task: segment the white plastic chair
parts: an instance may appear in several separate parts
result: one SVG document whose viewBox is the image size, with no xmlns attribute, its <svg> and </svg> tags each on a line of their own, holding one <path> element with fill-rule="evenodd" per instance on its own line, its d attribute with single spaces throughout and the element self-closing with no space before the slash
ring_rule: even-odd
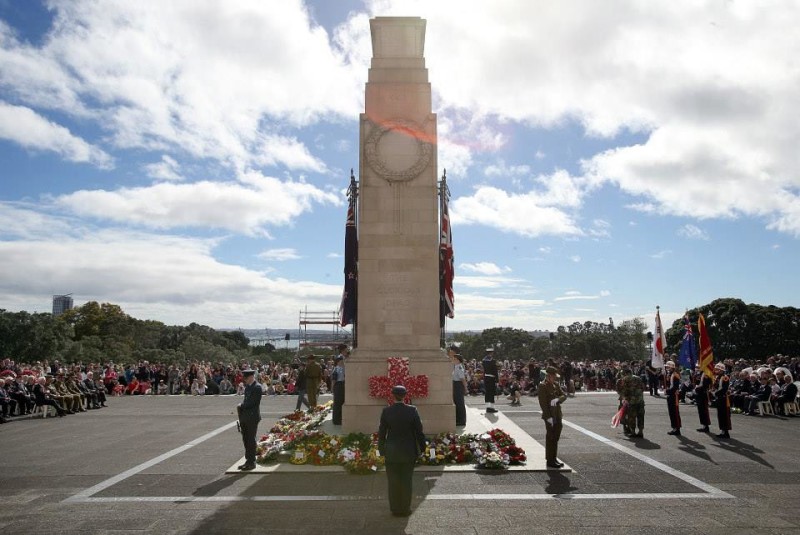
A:
<svg viewBox="0 0 800 535">
<path fill-rule="evenodd" d="M 757 403 L 757 408 L 761 416 L 770 415 L 774 415 L 774 413 L 771 402 L 767 401 L 761 401 Z"/>
</svg>

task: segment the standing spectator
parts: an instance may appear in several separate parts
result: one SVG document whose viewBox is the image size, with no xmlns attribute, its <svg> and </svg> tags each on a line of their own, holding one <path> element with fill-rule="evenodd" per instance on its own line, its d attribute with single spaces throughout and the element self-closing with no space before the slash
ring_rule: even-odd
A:
<svg viewBox="0 0 800 535">
<path fill-rule="evenodd" d="M 303 404 L 310 411 L 312 408 L 306 397 L 307 386 L 306 369 L 306 363 L 298 362 L 298 371 L 294 386 L 294 390 L 298 397 L 296 404 L 295 411 L 300 411 Z"/>
</svg>

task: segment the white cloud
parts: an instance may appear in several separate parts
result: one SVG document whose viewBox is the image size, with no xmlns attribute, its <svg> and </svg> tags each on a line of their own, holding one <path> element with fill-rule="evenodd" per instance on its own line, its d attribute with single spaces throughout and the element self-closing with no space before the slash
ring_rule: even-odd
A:
<svg viewBox="0 0 800 535">
<path fill-rule="evenodd" d="M 523 164 L 519 165 L 507 165 L 502 159 L 495 164 L 488 165 L 484 169 L 484 175 L 491 178 L 500 178 L 509 179 L 524 177 L 528 176 L 531 172 L 531 166 Z"/>
<path fill-rule="evenodd" d="M 176 160 L 168 155 L 162 155 L 161 161 L 157 163 L 148 164 L 144 166 L 147 173 L 150 177 L 161 180 L 174 181 L 179 181 L 183 179 L 179 172 L 180 166 Z"/>
<path fill-rule="evenodd" d="M 707 232 L 694 225 L 690 224 L 686 224 L 678 229 L 677 234 L 681 236 L 685 237 L 689 239 L 702 240 L 706 241 L 710 239 L 710 238 Z"/>
<path fill-rule="evenodd" d="M 544 254 L 549 254 L 551 251 L 551 247 L 545 246 L 538 248 L 538 251 Z"/>
<path fill-rule="evenodd" d="M 800 54 L 800 40 L 785 38 L 794 34 L 800 15 L 800 3 L 785 2 L 766 10 L 744 2 L 702 2 L 676 9 L 669 3 L 645 6 L 637 1 L 619 1 L 611 11 L 601 3 L 588 4 L 574 0 L 549 4 L 507 1 L 498 5 L 474 0 L 378 0 L 371 2 L 373 12 L 388 16 L 416 13 L 427 19 L 426 61 L 442 108 L 472 113 L 475 123 L 501 119 L 549 128 L 577 120 L 591 136 L 611 137 L 627 131 L 646 137 L 642 143 L 609 149 L 585 161 L 587 173 L 599 182 L 608 181 L 641 200 L 631 205 L 654 213 L 702 218 L 756 217 L 764 221 L 769 229 L 800 236 L 800 152 L 800 122 L 794 120 L 798 85 L 796 59 Z"/>
<path fill-rule="evenodd" d="M 291 129 L 332 117 L 358 118 L 367 69 L 366 60 L 341 46 L 364 45 L 363 34 L 368 36 L 367 19 L 362 15 L 347 22 L 362 38 L 345 42 L 340 34 L 333 42 L 322 27 L 313 25 L 301 1 L 280 2 L 169 2 L 121 3 L 112 1 L 53 3 L 54 28 L 38 46 L 16 40 L 7 27 L 1 26 L 0 84 L 24 104 L 87 117 L 109 132 L 111 141 L 118 147 L 151 150 L 177 149 L 195 157 L 215 159 L 241 169 L 256 165 L 284 165 L 291 169 L 325 171 L 327 167 L 290 133 Z"/>
<path fill-rule="evenodd" d="M 0 204 L 0 216 L 22 216 L 30 228 L 17 230 L 28 239 L 0 241 L 0 273 L 15 275 L 0 277 L 0 301 L 11 307 L 30 310 L 48 310 L 52 293 L 72 292 L 78 305 L 90 300 L 119 304 L 128 313 L 136 317 L 159 320 L 171 324 L 187 324 L 187 319 L 216 327 L 240 327 L 243 318 L 258 317 L 260 322 L 284 325 L 287 318 L 296 317 L 296 311 L 305 306 L 323 310 L 337 308 L 341 295 L 341 286 L 269 277 L 264 273 L 218 261 L 212 254 L 218 240 L 199 239 L 95 228 L 71 229 L 67 221 L 51 215 L 47 226 L 40 226 L 36 216 L 22 209 Z"/>
<path fill-rule="evenodd" d="M 206 227 L 219 228 L 249 235 L 268 235 L 267 227 L 286 225 L 317 203 L 341 205 L 342 201 L 339 197 L 306 183 L 280 180 L 252 171 L 240 176 L 241 182 L 211 182 L 205 181 L 188 184 L 162 183 L 140 188 L 121 188 L 115 191 L 97 190 L 82 190 L 54 198 L 55 204 L 79 215 L 155 228 Z"/>
<path fill-rule="evenodd" d="M 451 217 L 454 225 L 480 224 L 528 237 L 547 235 L 573 236 L 583 234 L 570 212 L 579 206 L 586 193 L 587 184 L 561 170 L 549 176 L 538 176 L 535 181 L 540 187 L 534 190 L 521 194 L 510 193 L 496 187 L 482 186 L 477 187 L 473 195 L 468 197 L 459 197 L 451 202 Z"/>
<path fill-rule="evenodd" d="M 575 263 L 579 263 L 581 260 L 581 256 L 579 255 L 573 255 L 569 257 L 570 260 Z"/>
<path fill-rule="evenodd" d="M 27 107 L 11 105 L 0 101 L 0 139 L 6 139 L 16 143 L 27 149 L 55 152 L 68 161 L 88 163 L 104 169 L 109 169 L 113 167 L 113 158 L 101 149 L 72 134 L 68 129 L 49 120 Z"/>
<path fill-rule="evenodd" d="M 259 258 L 270 261 L 283 261 L 300 259 L 301 257 L 294 248 L 278 248 L 264 251 L 257 255 Z"/>
<path fill-rule="evenodd" d="M 673 252 L 670 250 L 662 250 L 657 252 L 650 255 L 650 258 L 657 259 L 662 259 L 671 254 Z"/>
<path fill-rule="evenodd" d="M 484 275 L 500 275 L 504 273 L 508 273 L 512 271 L 510 267 L 507 266 L 501 267 L 491 262 L 479 262 L 477 263 L 463 263 L 459 265 L 459 268 L 470 272 L 480 273 Z"/>
<path fill-rule="evenodd" d="M 610 229 L 612 224 L 604 220 L 600 219 L 594 219 L 591 228 L 589 228 L 588 233 L 591 236 L 595 238 L 607 238 L 611 237 Z"/>
<path fill-rule="evenodd" d="M 565 292 L 563 296 L 560 296 L 553 299 L 555 302 L 561 301 L 584 300 L 594 300 L 609 296 L 610 292 L 604 290 L 595 295 L 584 295 L 580 292 L 576 291 L 569 291 Z"/>
</svg>

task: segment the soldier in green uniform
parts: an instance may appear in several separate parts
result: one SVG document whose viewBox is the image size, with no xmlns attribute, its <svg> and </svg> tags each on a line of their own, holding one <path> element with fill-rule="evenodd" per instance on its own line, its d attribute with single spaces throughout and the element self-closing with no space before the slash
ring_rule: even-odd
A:
<svg viewBox="0 0 800 535">
<path fill-rule="evenodd" d="M 639 376 L 633 375 L 630 369 L 624 369 L 624 374 L 622 392 L 622 397 L 628 404 L 626 416 L 625 426 L 627 430 L 626 434 L 636 438 L 643 438 L 643 430 L 645 410 L 644 398 L 643 396 L 644 384 L 642 380 Z M 639 431 L 636 432 L 637 426 Z"/>
<path fill-rule="evenodd" d="M 306 393 L 308 398 L 309 410 L 316 408 L 318 402 L 317 399 L 319 390 L 320 382 L 322 378 L 322 370 L 320 366 L 316 361 L 315 355 L 311 354 L 307 358 L 307 363 L 305 372 L 306 382 Z"/>
<path fill-rule="evenodd" d="M 546 430 L 546 467 L 551 468 L 560 468 L 565 465 L 557 459 L 558 442 L 563 426 L 561 404 L 567 399 L 558 382 L 559 375 L 556 367 L 548 366 L 546 370 L 546 379 L 539 387 L 538 397 Z"/>
<path fill-rule="evenodd" d="M 64 406 L 67 411 L 78 412 L 85 412 L 82 406 L 80 395 L 70 393 L 65 384 L 63 374 L 58 374 L 52 386 L 51 390 L 54 389 L 58 395 L 62 396 Z"/>
<path fill-rule="evenodd" d="M 90 404 L 88 402 L 86 397 L 76 383 L 75 376 L 74 372 L 70 372 L 67 376 L 66 380 L 64 383 L 66 388 L 68 392 L 74 396 L 76 395 L 79 397 L 82 410 L 87 410 L 91 408 Z"/>
</svg>

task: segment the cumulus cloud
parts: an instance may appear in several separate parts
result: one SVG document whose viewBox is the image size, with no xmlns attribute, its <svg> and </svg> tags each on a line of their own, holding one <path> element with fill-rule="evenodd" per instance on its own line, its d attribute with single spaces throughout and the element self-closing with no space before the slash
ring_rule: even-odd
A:
<svg viewBox="0 0 800 535">
<path fill-rule="evenodd" d="M 644 142 L 602 151 L 584 162 L 586 174 L 599 183 L 608 182 L 641 200 L 630 205 L 649 212 L 697 218 L 755 217 L 764 221 L 769 229 L 800 236 L 800 151 L 800 126 L 791 111 L 796 107 L 798 79 L 795 63 L 800 51 L 800 41 L 784 39 L 793 34 L 800 15 L 800 4 L 784 2 L 765 11 L 752 4 L 701 2 L 676 11 L 670 4 L 646 5 L 634 1 L 618 2 L 614 10 L 573 0 L 545 6 L 528 2 L 505 2 L 499 5 L 472 0 L 376 0 L 371 3 L 373 12 L 386 15 L 419 14 L 428 20 L 426 56 L 436 94 L 446 109 L 471 111 L 475 121 L 497 118 L 550 128 L 572 121 L 580 123 L 588 135 L 612 138 L 623 132 L 639 133 Z"/>
<path fill-rule="evenodd" d="M 270 261 L 281 261 L 294 260 L 302 258 L 294 248 L 278 248 L 276 249 L 270 249 L 262 252 L 257 255 L 260 258 Z"/>
<path fill-rule="evenodd" d="M 180 167 L 177 161 L 168 155 L 162 155 L 161 161 L 156 163 L 148 164 L 144 166 L 148 176 L 159 180 L 178 181 L 183 179 L 179 172 Z"/>
<path fill-rule="evenodd" d="M 478 273 L 485 275 L 502 275 L 500 274 L 511 272 L 511 268 L 507 266 L 501 267 L 491 262 L 480 262 L 476 263 L 463 263 L 459 265 L 459 268 L 466 271 Z"/>
<path fill-rule="evenodd" d="M 606 290 L 601 291 L 597 294 L 593 295 L 585 295 L 578 291 L 565 291 L 563 296 L 560 296 L 553 299 L 556 302 L 562 301 L 583 300 L 594 300 L 609 296 L 610 292 Z"/>
<path fill-rule="evenodd" d="M 710 238 L 707 232 L 692 224 L 686 224 L 678 229 L 677 234 L 681 236 L 685 237 L 689 239 L 702 240 L 706 241 L 710 239 Z"/>
<path fill-rule="evenodd" d="M 117 147 L 151 150 L 175 149 L 197 157 L 214 159 L 241 169 L 256 165 L 283 165 L 291 169 L 324 171 L 326 166 L 290 133 L 291 129 L 332 117 L 358 117 L 367 69 L 363 58 L 341 48 L 361 41 L 333 42 L 325 30 L 311 21 L 302 1 L 252 3 L 183 1 L 165 3 L 53 2 L 54 25 L 40 46 L 17 40 L 7 26 L 0 27 L 3 50 L 0 59 L 0 83 L 19 101 L 38 108 L 79 115 L 97 122 Z M 351 24 L 368 32 L 364 16 L 355 18 Z"/>
<path fill-rule="evenodd" d="M 32 150 L 55 152 L 68 161 L 84 163 L 88 163 L 104 169 L 109 169 L 113 167 L 113 158 L 100 148 L 71 133 L 68 129 L 49 120 L 27 107 L 12 105 L 0 101 L 0 139 L 6 139 Z"/>
<path fill-rule="evenodd" d="M 56 197 L 53 203 L 78 215 L 160 229 L 188 227 L 218 228 L 248 235 L 268 235 L 268 227 L 286 225 L 294 218 L 311 209 L 314 203 L 343 204 L 338 196 L 303 182 L 283 181 L 253 171 L 242 175 L 240 182 L 216 182 L 204 181 L 188 184 L 162 183 L 140 188 L 122 188 L 113 191 L 101 190 L 82 190 Z"/>
</svg>

